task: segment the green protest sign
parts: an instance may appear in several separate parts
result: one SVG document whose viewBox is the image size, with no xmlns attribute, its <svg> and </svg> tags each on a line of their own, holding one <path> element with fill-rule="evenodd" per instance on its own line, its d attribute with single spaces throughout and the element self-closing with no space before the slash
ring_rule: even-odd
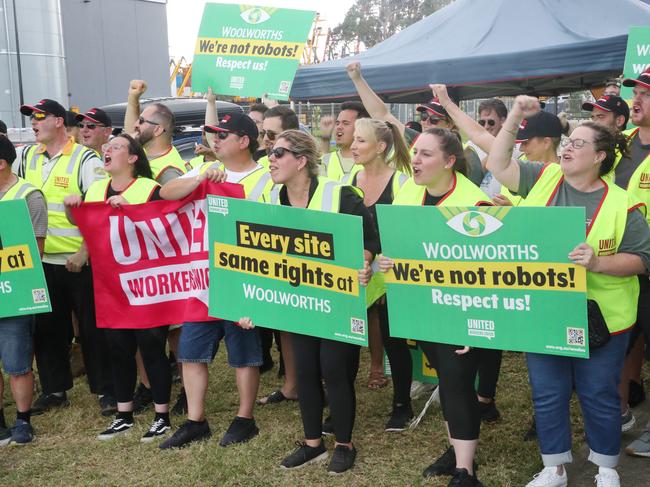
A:
<svg viewBox="0 0 650 487">
<path fill-rule="evenodd" d="M 47 312 L 51 311 L 51 307 L 40 257 L 25 199 L 16 200 L 0 201 L 0 318 Z"/>
<path fill-rule="evenodd" d="M 209 315 L 235 321 L 243 317 L 250 317 L 256 325 L 355 344 L 367 345 L 365 290 L 358 282 L 358 270 L 363 268 L 363 243 L 361 218 L 354 216 L 266 204 L 209 195 L 208 200 L 210 252 L 210 282 Z"/>
<path fill-rule="evenodd" d="M 192 65 L 192 90 L 205 93 L 210 86 L 215 93 L 246 97 L 260 97 L 266 93 L 269 98 L 287 100 L 302 53 L 315 16 L 315 12 L 246 5 L 218 4 L 208 3 L 205 7 L 200 27 Z"/>
<path fill-rule="evenodd" d="M 586 270 L 569 262 L 568 253 L 585 239 L 585 214 L 582 208 L 532 208 L 490 207 L 470 208 L 378 205 L 378 215 L 383 253 L 395 261 L 395 268 L 386 274 L 387 294 L 391 335 L 419 340 L 489 348 L 581 357 L 589 357 L 586 303 Z"/>
<path fill-rule="evenodd" d="M 635 79 L 646 69 L 650 67 L 650 27 L 631 27 L 629 32 L 624 67 L 624 77 Z M 632 88 L 621 86 L 621 97 L 626 100 L 632 100 Z"/>
</svg>

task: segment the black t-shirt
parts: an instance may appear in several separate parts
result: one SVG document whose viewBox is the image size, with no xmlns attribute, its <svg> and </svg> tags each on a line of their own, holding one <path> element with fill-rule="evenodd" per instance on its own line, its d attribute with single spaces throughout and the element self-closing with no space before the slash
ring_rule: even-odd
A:
<svg viewBox="0 0 650 487">
<path fill-rule="evenodd" d="M 339 213 L 360 216 L 362 219 L 364 245 L 364 249 L 370 252 L 374 255 L 378 254 L 380 250 L 379 237 L 375 227 L 373 219 L 370 213 L 364 204 L 363 199 L 350 187 L 343 187 L 340 194 L 340 200 Z M 289 201 L 286 188 L 284 185 L 279 192 L 280 203 L 285 206 L 292 206 Z M 309 190 L 308 201 L 308 205 L 318 186 L 318 178 L 312 178 Z"/>
<path fill-rule="evenodd" d="M 376 204 L 392 204 L 394 197 L 392 190 L 392 186 L 394 178 L 396 173 L 393 174 L 386 185 L 383 191 L 379 197 L 376 202 L 369 206 L 367 208 L 373 218 L 375 222 L 375 226 L 378 233 L 378 228 L 376 208 Z M 351 182 L 352 187 L 357 185 L 357 172 L 354 176 Z"/>
<path fill-rule="evenodd" d="M 630 152 L 630 157 L 621 159 L 615 169 L 615 183 L 620 187 L 627 189 L 630 180 L 633 174 L 646 157 L 650 154 L 650 145 L 642 145 L 638 133 L 631 141 L 629 146 Z"/>
</svg>

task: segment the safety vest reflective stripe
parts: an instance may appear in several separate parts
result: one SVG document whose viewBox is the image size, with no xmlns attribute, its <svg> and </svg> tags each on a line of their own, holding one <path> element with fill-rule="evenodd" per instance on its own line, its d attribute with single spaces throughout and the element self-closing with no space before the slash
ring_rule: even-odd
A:
<svg viewBox="0 0 650 487">
<path fill-rule="evenodd" d="M 623 277 L 613 276 L 587 271 L 587 298 L 597 301 L 609 329 L 613 333 L 627 329 L 636 322 L 639 284 L 636 276 Z M 586 243 L 592 247 L 597 256 L 600 250 L 600 242 L 607 243 L 604 255 L 610 255 L 617 252 L 624 235 L 631 199 L 624 190 L 604 180 L 605 190 L 600 208 L 594 215 L 587 236 Z M 523 201 L 520 206 L 549 206 L 559 186 L 564 181 L 560 166 L 556 164 L 546 166 L 527 197 Z"/>
<path fill-rule="evenodd" d="M 268 183 L 271 179 L 271 176 L 269 172 L 265 172 L 258 180 L 250 192 L 248 193 L 247 198 L 252 201 L 257 201 L 261 198 L 265 188 Z"/>
<path fill-rule="evenodd" d="M 37 145 L 26 149 L 32 153 L 26 153 L 26 158 L 30 162 L 25 171 L 25 179 L 36 187 L 41 188 L 47 200 L 48 216 L 48 229 L 45 244 L 45 253 L 70 253 L 78 251 L 82 241 L 81 235 L 77 227 L 71 224 L 67 219 L 63 202 L 65 196 L 73 194 L 81 194 L 78 181 L 81 162 L 86 151 L 92 151 L 79 144 L 73 144 L 71 153 L 61 155 L 53 165 L 47 178 L 43 182 L 43 166 L 42 161 L 45 156 L 37 151 Z"/>
<path fill-rule="evenodd" d="M 17 181 L 0 199 L 5 201 L 9 200 L 25 198 L 34 191 L 40 191 L 36 187 L 23 179 L 17 176 Z"/>
</svg>

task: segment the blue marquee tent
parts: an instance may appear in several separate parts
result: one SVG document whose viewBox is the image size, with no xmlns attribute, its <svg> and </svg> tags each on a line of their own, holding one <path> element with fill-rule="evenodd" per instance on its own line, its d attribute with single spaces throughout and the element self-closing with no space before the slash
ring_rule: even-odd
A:
<svg viewBox="0 0 650 487">
<path fill-rule="evenodd" d="M 553 95 L 602 85 L 605 78 L 619 75 L 623 69 L 628 27 L 650 25 L 650 6 L 638 0 L 457 0 L 451 4 L 403 30 L 370 49 L 355 56 L 299 68 L 291 92 L 292 100 L 337 101 L 356 97 L 356 92 L 346 73 L 345 66 L 353 60 L 361 62 L 363 75 L 371 87 L 388 102 L 420 102 L 430 98 L 429 83 L 440 82 L 450 86 L 454 95 L 460 99 L 522 94 Z"/>
</svg>

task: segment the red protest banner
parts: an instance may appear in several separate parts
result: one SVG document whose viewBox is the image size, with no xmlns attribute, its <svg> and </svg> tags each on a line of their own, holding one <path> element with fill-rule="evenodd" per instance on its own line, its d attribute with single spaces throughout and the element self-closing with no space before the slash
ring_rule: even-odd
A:
<svg viewBox="0 0 650 487">
<path fill-rule="evenodd" d="M 156 201 L 138 205 L 126 205 L 118 208 L 102 203 L 89 203 L 73 209 L 73 215 L 88 247 L 93 275 L 97 327 L 102 328 L 149 328 L 192 321 L 204 321 L 212 319 L 208 315 L 208 289 L 209 263 L 206 194 L 244 198 L 243 186 L 236 184 L 224 183 L 218 184 L 205 181 L 182 201 Z"/>
</svg>

